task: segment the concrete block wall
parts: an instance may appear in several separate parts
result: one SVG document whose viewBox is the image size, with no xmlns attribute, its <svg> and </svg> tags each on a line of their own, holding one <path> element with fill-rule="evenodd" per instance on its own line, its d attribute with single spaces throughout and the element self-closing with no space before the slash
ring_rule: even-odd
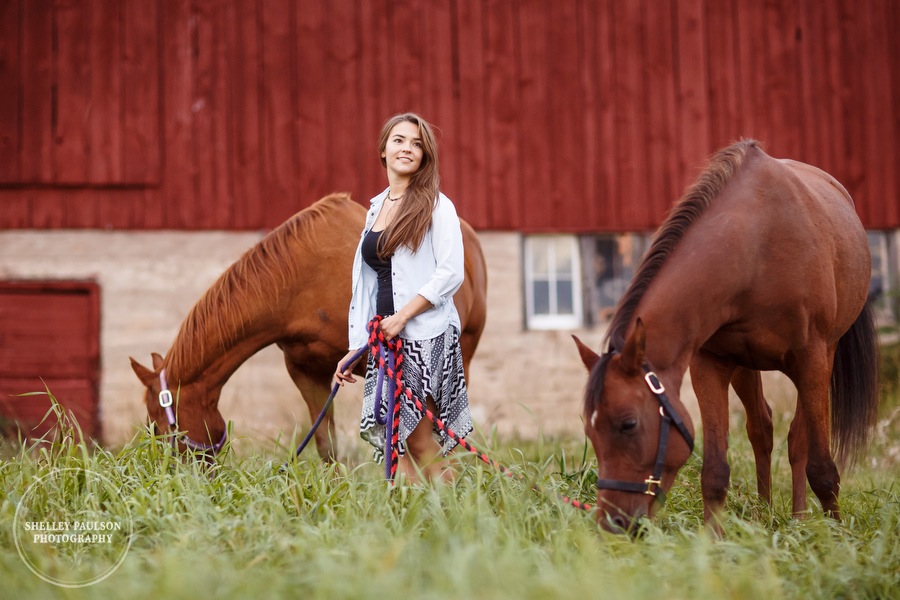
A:
<svg viewBox="0 0 900 600">
<path fill-rule="evenodd" d="M 100 412 L 106 445 L 119 445 L 130 439 L 146 415 L 142 402 L 143 388 L 130 368 L 129 355 L 150 366 L 150 352 L 166 352 L 188 310 L 221 273 L 263 235 L 255 233 L 198 232 L 0 231 L 0 279 L 92 279 L 102 287 Z M 522 437 L 580 435 L 582 394 L 587 377 L 570 334 L 575 334 L 591 347 L 599 348 L 605 328 L 599 327 L 574 331 L 525 331 L 523 318 L 521 236 L 513 233 L 479 232 L 489 269 L 488 321 L 469 376 L 470 398 L 476 426 L 488 434 L 493 426 L 501 435 Z M 273 346 L 260 352 L 241 367 L 224 388 L 220 408 L 225 419 L 234 422 L 235 433 L 249 443 L 270 444 L 278 438 L 288 445 L 299 423 L 305 430 L 310 420 L 306 406 L 287 375 L 280 351 Z M 361 444 L 357 432 L 361 398 L 361 383 L 342 389 L 335 403 L 342 450 Z M 767 391 L 774 404 L 793 410 L 793 387 L 780 375 L 767 376 Z M 699 427 L 697 406 L 687 379 L 681 392 Z"/>
</svg>

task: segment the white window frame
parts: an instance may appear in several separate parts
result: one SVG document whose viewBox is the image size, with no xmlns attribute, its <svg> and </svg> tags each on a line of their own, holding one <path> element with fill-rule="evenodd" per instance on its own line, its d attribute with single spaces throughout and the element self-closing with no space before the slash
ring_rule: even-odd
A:
<svg viewBox="0 0 900 600">
<path fill-rule="evenodd" d="M 526 316 L 526 328 L 536 330 L 580 329 L 584 323 L 583 295 L 581 257 L 581 245 L 577 236 L 573 235 L 542 235 L 525 236 L 523 246 L 524 288 Z M 536 239 L 542 241 L 568 239 L 572 258 L 571 273 L 563 274 L 556 271 L 556 244 L 546 244 L 548 254 L 547 261 L 549 268 L 548 278 L 550 295 L 550 314 L 534 314 L 534 287 L 536 279 L 534 272 L 534 254 L 537 250 Z M 563 278 L 572 282 L 572 314 L 558 313 L 557 305 L 556 284 Z"/>
</svg>

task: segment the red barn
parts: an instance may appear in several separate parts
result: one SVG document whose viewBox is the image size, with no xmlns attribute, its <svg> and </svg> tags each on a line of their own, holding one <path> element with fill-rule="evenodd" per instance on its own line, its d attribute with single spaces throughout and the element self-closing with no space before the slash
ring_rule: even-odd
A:
<svg viewBox="0 0 900 600">
<path fill-rule="evenodd" d="M 218 274 L 263 233 L 330 191 L 348 191 L 362 203 L 386 185 L 374 144 L 386 117 L 410 109 L 439 127 L 444 190 L 483 238 L 491 271 L 489 322 L 471 381 L 477 418 L 525 433 L 538 424 L 551 431 L 576 430 L 581 375 L 568 330 L 595 341 L 650 233 L 711 151 L 741 137 L 759 138 L 771 155 L 808 161 L 834 174 L 850 190 L 873 243 L 875 294 L 896 287 L 900 128 L 900 3 L 895 1 L 607 0 L 414 0 L 403 4 L 382 0 L 11 0 L 0 4 L 0 381 L 0 406 L 8 417 L 31 424 L 35 398 L 10 398 L 9 394 L 42 390 L 41 379 L 81 416 L 86 433 L 113 441 L 126 440 L 142 413 L 139 388 L 126 359 L 165 351 L 186 311 Z M 295 399 L 274 405 L 267 399 L 291 389 L 289 380 L 264 358 L 236 378 L 234 394 L 223 397 L 224 416 L 246 410 L 248 397 L 259 399 L 249 428 L 268 433 L 290 425 L 303 413 Z M 524 342 L 550 350 L 511 365 L 501 356 Z M 529 407 L 535 422 L 516 421 L 517 401 Z M 554 375 L 539 373 L 549 359 Z"/>
</svg>

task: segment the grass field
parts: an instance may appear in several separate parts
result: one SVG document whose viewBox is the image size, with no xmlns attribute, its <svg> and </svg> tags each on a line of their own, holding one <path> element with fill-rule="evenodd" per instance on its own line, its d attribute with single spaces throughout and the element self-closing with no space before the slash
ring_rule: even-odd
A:
<svg viewBox="0 0 900 600">
<path fill-rule="evenodd" d="M 130 600 L 169 598 L 702 598 L 900 598 L 900 409 L 893 400 L 884 402 L 869 453 L 842 478 L 841 523 L 823 517 L 813 500 L 807 519 L 790 519 L 790 482 L 785 446 L 786 415 L 777 424 L 773 507 L 764 506 L 755 495 L 752 456 L 739 420 L 732 426 L 732 481 L 724 539 L 713 539 L 703 527 L 697 455 L 684 467 L 663 511 L 638 540 L 603 533 L 588 515 L 557 500 L 559 492 L 593 503 L 594 455 L 582 439 L 519 441 L 475 434 L 471 440 L 495 459 L 525 476 L 525 481 L 504 477 L 470 455 L 459 455 L 455 483 L 444 486 L 399 486 L 389 492 L 380 466 L 370 462 L 361 441 L 357 454 L 334 466 L 322 465 L 310 451 L 287 470 L 279 469 L 291 452 L 290 446 L 226 452 L 211 473 L 193 462 L 175 459 L 165 443 L 142 432 L 122 449 L 111 451 L 73 443 L 71 433 L 52 443 L 17 449 L 6 445 L 0 473 L 0 595 L 4 598 L 126 598 Z M 112 543 L 87 546 L 31 543 L 22 525 L 26 521 L 127 523 Z M 82 587 L 64 587 L 47 581 L 60 583 L 89 582 Z M 545 487 L 544 494 L 531 489 L 529 481 Z"/>
</svg>

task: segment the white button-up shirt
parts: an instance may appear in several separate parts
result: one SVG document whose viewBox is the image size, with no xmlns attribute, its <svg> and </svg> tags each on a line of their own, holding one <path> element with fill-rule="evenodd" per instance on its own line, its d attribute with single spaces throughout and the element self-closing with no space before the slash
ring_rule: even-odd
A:
<svg viewBox="0 0 900 600">
<path fill-rule="evenodd" d="M 399 337 L 410 340 L 425 340 L 440 336 L 451 324 L 461 331 L 459 316 L 452 298 L 464 281 L 464 252 L 459 218 L 451 201 L 442 192 L 432 214 L 432 222 L 418 250 L 414 253 L 406 246 L 399 247 L 391 258 L 393 301 L 395 310 L 399 310 L 417 295 L 422 295 L 433 306 L 409 320 Z M 371 205 L 354 259 L 352 274 L 352 295 L 349 313 L 349 349 L 359 349 L 368 343 L 366 325 L 376 313 L 377 276 L 374 270 L 362 260 L 361 251 L 362 240 L 371 229 L 387 196 L 387 190 L 370 201 Z"/>
</svg>

